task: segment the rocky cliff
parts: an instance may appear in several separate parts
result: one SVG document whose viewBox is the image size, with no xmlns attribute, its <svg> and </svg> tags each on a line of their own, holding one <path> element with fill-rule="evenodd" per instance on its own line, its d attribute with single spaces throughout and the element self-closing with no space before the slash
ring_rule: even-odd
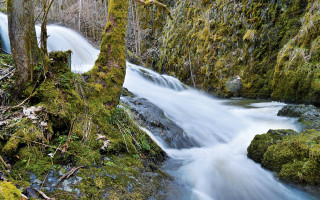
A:
<svg viewBox="0 0 320 200">
<path fill-rule="evenodd" d="M 319 55 L 320 11 L 320 1 L 312 0 L 279 0 L 257 1 L 247 0 L 239 1 L 179 0 L 170 3 L 173 20 L 168 19 L 160 25 L 155 23 L 150 29 L 154 30 L 151 44 L 142 46 L 142 57 L 147 64 L 158 71 L 174 75 L 186 83 L 206 91 L 215 93 L 221 96 L 239 96 L 257 98 L 270 98 L 292 102 L 303 102 L 319 104 L 319 73 L 320 59 Z M 146 10 L 141 16 L 147 18 L 148 14 Z M 148 17 L 152 20 L 152 11 Z M 158 19 L 158 23 L 164 20 Z"/>
</svg>

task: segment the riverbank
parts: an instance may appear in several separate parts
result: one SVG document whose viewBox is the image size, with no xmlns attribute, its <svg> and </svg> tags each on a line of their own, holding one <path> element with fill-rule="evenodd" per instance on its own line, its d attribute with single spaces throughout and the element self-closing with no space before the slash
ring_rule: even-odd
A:
<svg viewBox="0 0 320 200">
<path fill-rule="evenodd" d="M 1 165 L 1 172 L 6 180 L 10 181 L 10 188 L 14 185 L 19 188 L 19 192 L 27 196 L 36 198 L 42 195 L 33 189 L 42 191 L 49 197 L 59 199 L 144 199 L 153 198 L 157 199 L 166 198 L 162 191 L 170 182 L 172 178 L 159 168 L 167 156 L 149 136 L 136 125 L 122 108 L 117 108 L 111 116 L 102 104 L 90 102 L 88 98 L 88 93 L 92 92 L 87 85 L 82 75 L 72 73 L 67 65 L 68 55 L 62 52 L 50 53 L 52 61 L 47 69 L 41 68 L 37 69 L 40 75 L 34 84 L 29 85 L 24 93 L 23 99 L 15 99 L 11 93 L 13 89 L 11 80 L 15 78 L 1 80 L 1 88 L 6 98 L 1 98 L 0 133 L 0 148 L 3 161 Z M 12 195 L 16 195 L 16 190 L 12 190 Z"/>
</svg>

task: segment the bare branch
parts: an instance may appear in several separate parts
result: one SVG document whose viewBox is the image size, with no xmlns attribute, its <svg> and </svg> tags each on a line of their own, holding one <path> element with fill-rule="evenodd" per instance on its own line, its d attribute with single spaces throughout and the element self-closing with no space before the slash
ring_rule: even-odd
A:
<svg viewBox="0 0 320 200">
<path fill-rule="evenodd" d="M 72 169 L 66 174 L 61 177 L 58 182 L 59 183 L 63 182 L 65 179 L 69 179 L 70 177 L 71 176 L 78 170 L 81 168 L 83 168 L 83 166 L 80 166 Z"/>
<path fill-rule="evenodd" d="M 46 200 L 54 200 L 54 198 L 51 198 L 49 197 L 44 193 L 38 189 L 36 188 L 33 189 L 35 190 Z"/>
</svg>

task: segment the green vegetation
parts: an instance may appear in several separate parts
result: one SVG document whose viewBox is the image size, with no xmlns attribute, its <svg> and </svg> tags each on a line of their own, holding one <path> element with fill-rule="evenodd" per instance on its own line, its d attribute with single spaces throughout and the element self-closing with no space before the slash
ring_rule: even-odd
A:
<svg viewBox="0 0 320 200">
<path fill-rule="evenodd" d="M 3 200 L 20 200 L 21 198 L 21 192 L 11 183 L 6 181 L 2 181 L 1 183 L 0 181 L 0 199 Z"/>
<path fill-rule="evenodd" d="M 295 132 L 291 130 L 269 130 L 268 133 L 261 135 L 256 135 L 248 148 L 248 157 L 259 163 L 267 169 L 277 172 L 280 180 L 292 183 L 306 185 L 313 185 L 320 186 L 319 172 L 320 168 L 319 162 L 320 148 L 320 132 L 312 129 L 307 129 L 300 133 Z"/>
<path fill-rule="evenodd" d="M 61 177 L 61 173 L 66 173 L 73 167 L 83 166 L 75 176 L 80 182 L 71 186 L 72 192 L 54 188 L 52 192 L 44 190 L 49 196 L 59 199 L 102 199 L 106 197 L 113 199 L 144 199 L 157 195 L 159 190 L 170 177 L 156 168 L 166 157 L 165 153 L 158 147 L 148 135 L 137 127 L 122 108 L 116 107 L 111 116 L 103 102 L 91 98 L 93 90 L 90 82 L 86 82 L 87 75 L 82 76 L 71 72 L 67 65 L 68 53 L 60 52 L 50 53 L 51 63 L 48 69 L 35 69 L 41 71 L 38 83 L 32 92 L 29 102 L 24 110 L 26 114 L 22 115 L 22 108 L 18 107 L 5 113 L 9 118 L 9 124 L 0 128 L 1 142 L 1 155 L 5 155 L 12 167 L 11 173 L 5 173 L 11 181 L 25 190 L 34 179 L 32 175 L 43 182 L 50 173 L 57 180 Z M 26 111 L 34 106 L 35 111 L 29 115 Z"/>
<path fill-rule="evenodd" d="M 270 98 L 294 102 L 319 103 L 320 80 L 318 76 L 318 69 L 320 65 L 319 50 L 319 32 L 320 28 L 319 17 L 320 1 L 297 0 L 277 2 L 243 1 L 239 2 L 219 1 L 188 1 L 176 1 L 171 4 L 171 11 L 175 22 L 158 17 L 157 11 L 152 30 L 153 34 L 147 34 L 146 39 L 142 43 L 142 58 L 147 66 L 151 67 L 158 71 L 174 75 L 188 85 L 194 85 L 198 88 L 224 97 L 235 96 L 240 96 L 252 98 Z M 240 92 L 230 91 L 227 86 L 229 80 L 237 76 L 241 77 L 242 87 Z M 142 12 L 142 29 L 149 33 L 148 24 L 154 13 L 150 9 Z"/>
</svg>

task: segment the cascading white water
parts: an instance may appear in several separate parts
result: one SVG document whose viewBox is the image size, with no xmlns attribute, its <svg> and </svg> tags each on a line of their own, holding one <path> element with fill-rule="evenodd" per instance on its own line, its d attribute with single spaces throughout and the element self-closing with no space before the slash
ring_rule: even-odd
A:
<svg viewBox="0 0 320 200">
<path fill-rule="evenodd" d="M 47 26 L 47 35 L 48 33 L 47 47 L 49 52 L 54 51 L 63 51 L 72 50 L 71 61 L 71 68 L 73 72 L 83 73 L 89 71 L 93 67 L 94 63 L 97 58 L 99 54 L 99 50 L 93 47 L 85 38 L 75 31 L 71 29 L 56 25 L 52 24 Z M 10 53 L 10 42 L 8 34 L 8 22 L 7 15 L 0 12 L 0 31 L 1 35 L 2 47 L 5 51 Z M 35 26 L 39 45 L 40 43 L 40 39 L 41 27 L 37 25 Z"/>
<path fill-rule="evenodd" d="M 7 15 L 3 14 L 5 13 L 0 12 L 0 37 L 2 42 L 1 44 L 1 48 L 7 52 L 9 53 L 11 52 L 10 48 L 10 44 L 8 30 L 8 20 Z"/>
<path fill-rule="evenodd" d="M 246 157 L 246 149 L 255 134 L 260 134 L 265 132 L 269 129 L 287 128 L 296 129 L 295 120 L 276 116 L 277 111 L 284 105 L 279 103 L 262 103 L 252 104 L 250 109 L 241 107 L 224 105 L 225 101 L 215 99 L 201 92 L 190 89 L 189 90 L 175 78 L 165 75 L 161 75 L 141 67 L 127 63 L 127 72 L 124 86 L 137 95 L 147 99 L 161 108 L 170 119 L 183 128 L 185 133 L 199 143 L 200 147 L 185 149 L 171 149 L 162 144 L 163 140 L 158 140 L 149 132 L 152 136 L 167 153 L 171 157 L 164 168 L 169 173 L 176 177 L 178 182 L 185 188 L 191 188 L 183 193 L 169 193 L 170 199 L 232 200 L 246 200 L 311 199 L 315 199 L 310 195 L 281 184 L 270 172 L 263 169 L 257 164 Z M 48 49 L 52 51 L 57 50 L 70 50 L 74 52 L 72 57 L 73 71 L 82 72 L 90 70 L 98 55 L 99 51 L 90 45 L 81 35 L 69 29 L 54 25 L 48 25 Z M 7 16 L 0 12 L 0 24 L 2 44 L 4 49 L 9 52 L 10 47 L 7 29 Z"/>
<path fill-rule="evenodd" d="M 100 51 L 92 46 L 85 38 L 75 31 L 72 30 L 72 29 L 52 24 L 47 26 L 48 40 L 48 52 L 55 51 L 63 51 L 72 50 L 71 61 L 71 71 L 81 73 L 89 71 L 93 67 L 94 63 L 98 56 Z M 40 38 L 41 29 L 40 26 L 36 26 L 37 37 Z"/>
<path fill-rule="evenodd" d="M 251 108 L 249 109 L 237 106 L 228 106 L 224 105 L 225 101 L 215 99 L 205 94 L 195 90 L 176 90 L 175 87 L 163 87 L 161 83 L 153 82 L 140 72 L 146 69 L 129 63 L 127 65 L 127 73 L 124 86 L 137 95 L 145 98 L 161 108 L 169 118 L 183 128 L 186 134 L 196 140 L 202 146 L 199 148 L 194 148 L 178 150 L 166 148 L 164 149 L 172 159 L 165 168 L 178 179 L 181 184 L 188 188 L 191 188 L 191 192 L 184 195 L 180 194 L 171 198 L 175 199 L 228 200 L 255 200 L 260 199 L 265 200 L 288 199 L 314 199 L 311 195 L 302 192 L 288 187 L 278 182 L 271 173 L 263 169 L 257 164 L 247 158 L 247 148 L 255 134 L 261 134 L 266 132 L 270 129 L 297 129 L 295 123 L 295 119 L 291 119 L 277 116 L 277 112 L 284 104 L 275 102 L 250 104 Z M 161 80 L 164 76 L 151 72 L 154 76 L 158 76 L 157 80 Z M 177 82 L 173 85 L 182 85 L 178 80 L 174 79 Z M 163 147 L 167 145 L 160 145 Z"/>
</svg>

